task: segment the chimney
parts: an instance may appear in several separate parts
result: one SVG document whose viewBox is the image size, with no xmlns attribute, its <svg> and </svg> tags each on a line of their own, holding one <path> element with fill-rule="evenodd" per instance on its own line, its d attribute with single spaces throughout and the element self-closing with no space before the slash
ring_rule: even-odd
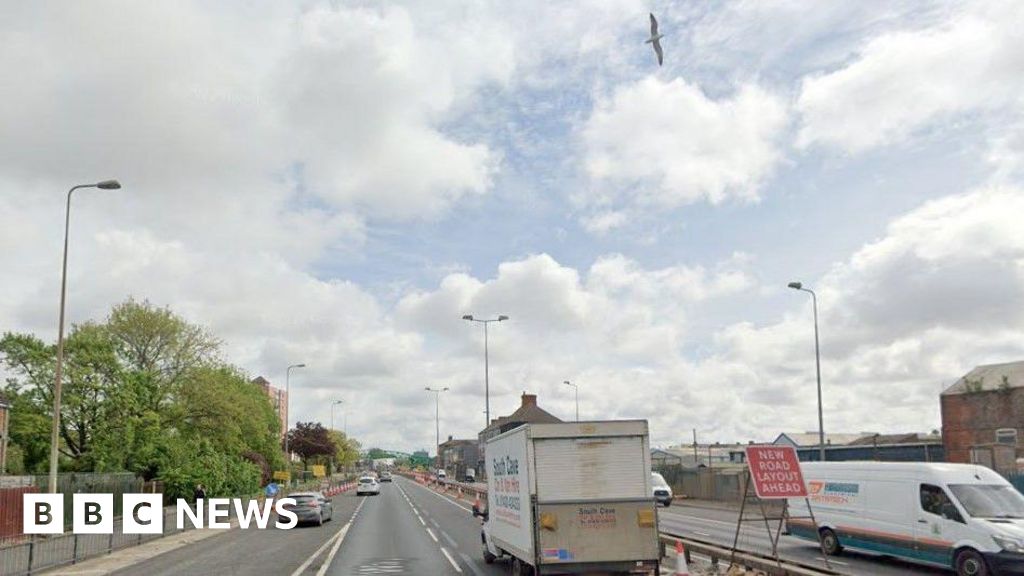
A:
<svg viewBox="0 0 1024 576">
<path fill-rule="evenodd" d="M 521 397 L 521 403 L 522 407 L 531 406 L 537 406 L 537 394 L 528 394 L 524 391 Z"/>
</svg>

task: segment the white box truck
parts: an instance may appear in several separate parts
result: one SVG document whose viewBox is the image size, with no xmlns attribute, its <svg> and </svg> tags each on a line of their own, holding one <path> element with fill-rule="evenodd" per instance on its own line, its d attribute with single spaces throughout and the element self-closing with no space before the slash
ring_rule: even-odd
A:
<svg viewBox="0 0 1024 576">
<path fill-rule="evenodd" d="M 487 472 L 487 511 L 477 514 L 484 517 L 484 560 L 489 563 L 502 556 L 509 557 L 512 575 L 553 574 L 659 574 L 659 550 L 656 508 L 652 492 L 648 427 L 646 421 L 600 421 L 550 424 L 527 424 L 489 439 L 485 448 Z"/>
<path fill-rule="evenodd" d="M 788 521 L 788 530 L 793 535 L 817 542 L 819 533 L 824 550 L 830 554 L 839 554 L 844 548 L 899 557 L 912 561 L 954 570 L 959 576 L 1024 575 L 1024 497 L 1002 476 L 981 465 L 940 463 L 850 462 L 801 463 L 818 529 L 817 535 L 809 518 L 795 518 Z M 790 500 L 790 513 L 794 516 L 807 516 L 807 508 L 804 499 Z"/>
</svg>

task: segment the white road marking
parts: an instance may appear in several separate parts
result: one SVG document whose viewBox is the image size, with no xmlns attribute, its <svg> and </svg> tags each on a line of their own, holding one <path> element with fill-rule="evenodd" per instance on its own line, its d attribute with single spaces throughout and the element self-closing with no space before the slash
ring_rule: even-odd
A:
<svg viewBox="0 0 1024 576">
<path fill-rule="evenodd" d="M 426 492 L 434 495 L 440 499 L 450 504 L 472 513 L 472 509 L 457 503 L 453 500 L 425 487 L 421 486 Z M 421 485 L 417 484 L 414 485 L 419 486 Z"/>
<path fill-rule="evenodd" d="M 433 532 L 429 527 L 425 529 L 430 536 L 435 542 L 438 542 L 438 539 L 434 532 Z"/>
<path fill-rule="evenodd" d="M 464 553 L 460 553 L 460 556 L 473 573 L 477 576 L 483 576 L 483 574 L 478 566 L 476 561 Z"/>
<path fill-rule="evenodd" d="M 324 576 L 326 573 L 345 538 L 352 523 L 351 521 L 344 526 L 338 536 L 334 545 L 316 574 L 316 576 Z"/>
<path fill-rule="evenodd" d="M 442 545 L 441 550 L 442 552 L 456 571 L 461 574 L 462 572 L 461 568 L 458 565 L 446 549 Z"/>
<path fill-rule="evenodd" d="M 440 533 L 445 540 L 454 548 L 458 548 L 458 545 L 456 541 L 452 538 L 443 530 L 439 530 Z"/>
<path fill-rule="evenodd" d="M 366 501 L 365 499 L 360 502 L 349 521 L 343 526 L 322 545 L 301 565 L 290 575 L 293 576 L 300 576 L 318 556 L 329 546 L 336 541 L 340 542 L 344 537 L 353 521 L 357 518 L 360 509 Z"/>
</svg>

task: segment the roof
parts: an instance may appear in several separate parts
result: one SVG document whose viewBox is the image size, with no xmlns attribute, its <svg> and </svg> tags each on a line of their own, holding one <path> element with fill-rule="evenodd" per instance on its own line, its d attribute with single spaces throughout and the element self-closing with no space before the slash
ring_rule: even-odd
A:
<svg viewBox="0 0 1024 576">
<path fill-rule="evenodd" d="M 936 435 L 913 433 L 906 433 L 902 434 L 875 434 L 865 435 L 858 439 L 848 443 L 847 446 L 862 446 L 885 445 L 907 444 L 922 443 L 941 443 L 941 436 Z"/>
<path fill-rule="evenodd" d="M 1005 387 L 1014 388 L 1024 387 L 1024 361 L 1016 361 L 1007 363 L 980 365 L 976 367 L 959 379 L 952 385 L 942 392 L 943 396 L 1004 389 Z"/>
<path fill-rule="evenodd" d="M 783 444 L 788 444 L 797 447 L 811 447 L 819 445 L 819 434 L 816 432 L 807 432 L 805 433 L 782 433 L 771 443 L 776 445 Z M 847 445 L 865 436 L 865 434 L 861 433 L 854 434 L 848 433 L 825 433 L 825 439 L 826 445 L 840 446 L 841 445 Z"/>
<path fill-rule="evenodd" d="M 560 423 L 564 421 L 546 411 L 534 404 L 526 404 L 521 406 L 514 412 L 510 415 L 506 417 L 499 417 L 486 427 L 483 432 L 500 429 L 505 425 L 515 422 L 528 423 Z"/>
</svg>

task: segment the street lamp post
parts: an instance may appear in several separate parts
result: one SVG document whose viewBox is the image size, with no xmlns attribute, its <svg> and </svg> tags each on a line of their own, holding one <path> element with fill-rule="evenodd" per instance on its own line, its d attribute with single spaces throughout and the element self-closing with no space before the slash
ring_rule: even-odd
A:
<svg viewBox="0 0 1024 576">
<path fill-rule="evenodd" d="M 821 385 L 820 356 L 817 303 L 815 292 L 810 289 L 803 287 L 802 282 L 790 282 L 788 285 L 789 288 L 810 293 L 812 297 L 812 301 L 814 324 L 815 348 L 817 391 L 819 430 L 819 451 L 820 459 L 823 463 L 826 459 L 825 440 L 823 424 L 822 389 Z"/>
<path fill-rule="evenodd" d="M 8 442 L 9 429 L 10 411 L 11 405 L 0 395 L 0 412 L 3 418 L 3 423 L 0 427 L 0 476 L 6 475 L 6 464 L 9 441 Z"/>
<path fill-rule="evenodd" d="M 285 410 L 286 416 L 285 439 L 285 455 L 287 463 L 290 465 L 290 456 L 288 434 L 290 426 L 290 402 L 291 398 L 290 393 L 290 371 L 295 368 L 306 368 L 305 363 L 289 365 L 286 370 L 286 401 Z"/>
<path fill-rule="evenodd" d="M 579 406 L 578 389 L 578 385 L 574 384 L 567 380 L 563 383 L 574 388 L 575 394 L 575 402 L 576 422 L 579 422 Z"/>
<path fill-rule="evenodd" d="M 485 339 L 485 413 L 486 415 L 485 428 L 490 424 L 489 398 L 489 378 L 488 327 L 489 323 L 505 321 L 510 318 L 506 315 L 499 315 L 493 319 L 483 319 L 475 318 L 472 314 L 463 315 L 462 319 L 468 321 L 482 323 L 484 327 Z"/>
<path fill-rule="evenodd" d="M 334 430 L 334 409 L 336 405 L 343 404 L 345 400 L 336 400 L 332 402 L 331 407 L 331 429 Z"/>
<path fill-rule="evenodd" d="M 122 185 L 116 180 L 107 180 L 92 184 L 75 185 L 67 192 L 65 230 L 63 256 L 58 332 L 57 353 L 55 372 L 55 381 L 53 401 L 53 412 L 51 436 L 48 491 L 56 494 L 57 482 L 60 420 L 61 412 L 62 373 L 63 365 L 65 309 L 70 217 L 71 197 L 75 190 L 85 188 L 96 188 L 108 190 L 120 189 Z"/>
<path fill-rule="evenodd" d="M 441 388 L 437 389 L 426 386 L 425 390 L 435 394 L 435 417 L 436 439 L 436 446 L 437 464 L 436 468 L 440 469 L 441 467 L 440 440 L 439 427 L 439 399 L 440 393 L 448 391 L 448 387 Z"/>
</svg>

